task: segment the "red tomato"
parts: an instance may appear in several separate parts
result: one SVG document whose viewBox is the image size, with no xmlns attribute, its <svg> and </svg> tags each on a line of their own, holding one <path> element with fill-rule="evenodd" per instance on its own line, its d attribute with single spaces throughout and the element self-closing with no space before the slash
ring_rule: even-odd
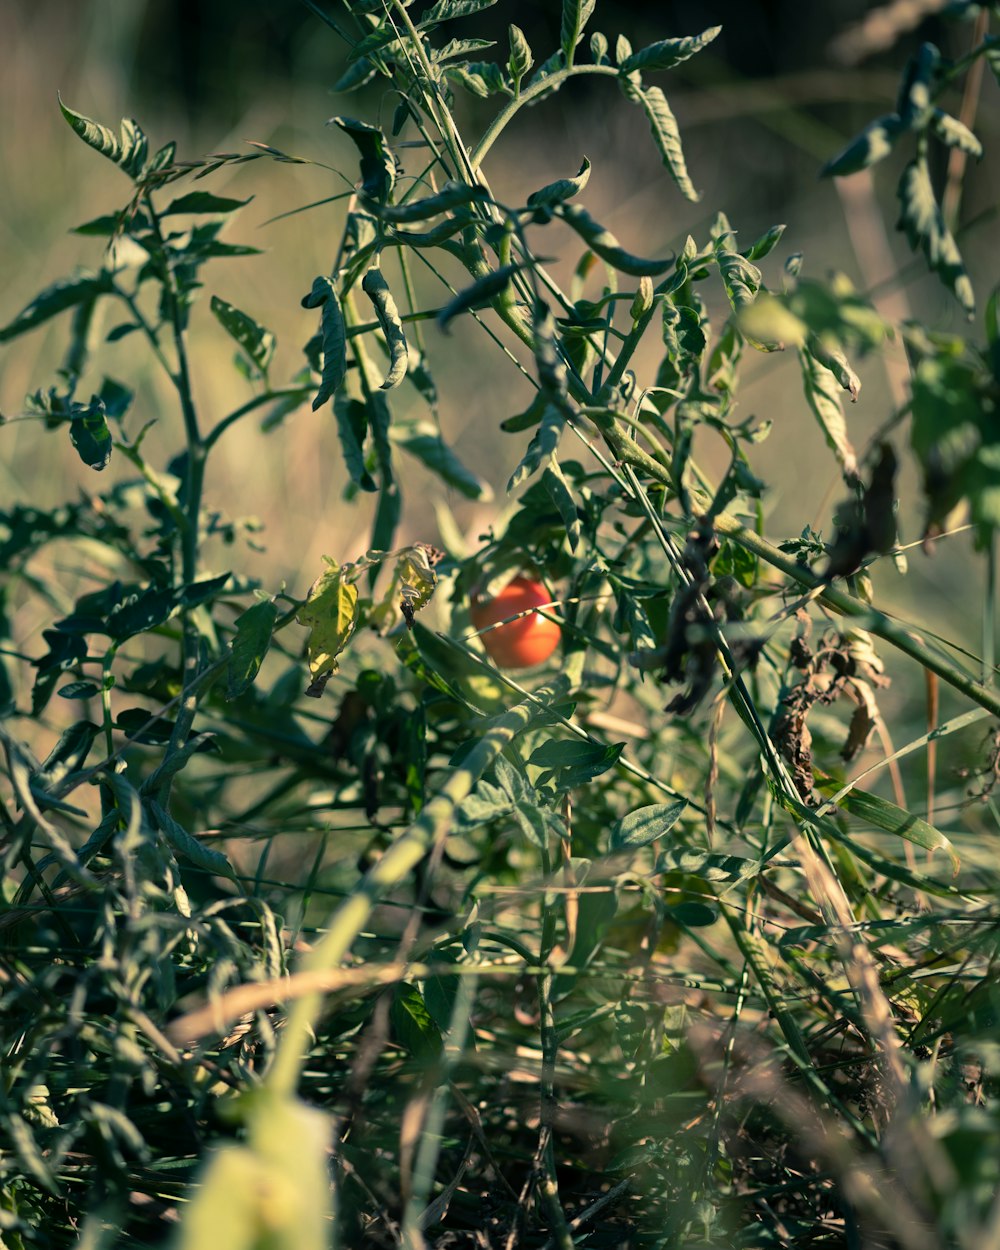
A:
<svg viewBox="0 0 1000 1250">
<path fill-rule="evenodd" d="M 506 668 L 519 668 L 537 665 L 549 658 L 560 644 L 561 632 L 559 625 L 534 611 L 482 634 L 483 645 L 498 666 Z M 480 630 L 530 609 L 552 603 L 552 595 L 542 583 L 518 574 L 491 600 L 482 600 L 473 593 L 470 614 L 474 628 Z"/>
</svg>

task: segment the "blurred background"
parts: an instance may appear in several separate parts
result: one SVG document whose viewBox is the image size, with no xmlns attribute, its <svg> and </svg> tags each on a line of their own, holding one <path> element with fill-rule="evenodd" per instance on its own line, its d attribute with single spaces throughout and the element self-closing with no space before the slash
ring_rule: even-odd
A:
<svg viewBox="0 0 1000 1250">
<path fill-rule="evenodd" d="M 515 204 L 545 182 L 575 173 L 586 154 L 594 165 L 583 203 L 630 251 L 651 256 L 681 245 L 687 232 L 703 243 L 716 210 L 726 211 L 744 246 L 777 221 L 789 229 L 765 265 L 765 280 L 777 285 L 788 253 L 804 253 L 804 273 L 818 278 L 842 269 L 895 320 L 915 313 L 940 330 L 965 330 L 960 311 L 895 233 L 894 192 L 905 150 L 868 173 L 835 184 L 816 178 L 821 165 L 870 119 L 893 108 L 901 69 L 923 37 L 955 57 L 971 46 L 973 26 L 943 20 L 932 1 L 895 6 L 898 20 L 885 23 L 866 0 L 677 0 L 655 4 L 600 1 L 587 30 L 629 36 L 634 47 L 722 24 L 721 38 L 670 75 L 657 75 L 679 120 L 699 205 L 684 201 L 663 169 L 642 117 L 607 82 L 582 80 L 522 114 L 491 152 L 485 167 L 495 194 Z M 303 5 L 286 0 L 6 0 L 0 11 L 0 45 L 8 51 L 0 88 L 3 194 L 0 198 L 0 324 L 9 321 L 46 283 L 100 259 L 101 241 L 68 233 L 73 226 L 120 207 L 128 196 L 125 176 L 80 143 L 59 115 L 56 98 L 108 125 L 135 116 L 155 146 L 176 138 L 182 159 L 245 149 L 245 140 L 261 141 L 356 176 L 356 151 L 326 120 L 334 113 L 390 120 L 396 101 L 375 88 L 348 97 L 331 92 L 345 65 L 345 45 Z M 226 238 L 265 249 L 255 259 L 214 262 L 193 334 L 196 394 L 207 426 L 249 397 L 248 383 L 233 369 L 231 344 L 206 310 L 208 294 L 219 294 L 275 331 L 279 345 L 271 377 L 280 382 L 297 369 L 315 318 L 299 306 L 315 275 L 328 272 L 343 220 L 340 202 L 271 222 L 276 216 L 344 190 L 344 180 L 324 167 L 259 162 L 223 168 L 198 187 L 253 200 L 226 227 Z M 231 517 L 255 515 L 264 527 L 253 548 L 230 559 L 267 588 L 304 593 L 324 553 L 347 561 L 367 548 L 374 500 L 342 501 L 346 480 L 331 414 L 304 408 L 269 436 L 246 420 L 223 439 L 209 475 L 209 503 Z M 525 437 L 500 434 L 499 421 L 522 408 L 529 396 L 500 352 L 467 318 L 447 339 L 431 326 L 424 338 L 440 391 L 441 428 L 466 463 L 493 485 L 498 503 L 444 499 L 472 544 L 494 518 Z M 803 399 L 796 360 L 747 353 L 740 412 L 774 419 L 774 433 L 759 449 L 758 472 L 772 487 L 765 501 L 768 536 L 777 541 L 811 523 L 828 535 L 843 486 Z M 935 557 L 912 551 L 908 578 L 880 571 L 876 592 L 910 618 L 978 650 L 982 568 L 967 533 L 943 540 Z M 100 479 L 36 422 L 13 422 L 1 431 L 3 496 L 48 504 L 108 485 L 131 469 L 118 457 Z M 966 169 L 958 238 L 982 306 L 998 277 L 1000 90 L 986 74 L 974 126 L 992 159 Z M 27 391 L 51 384 L 66 340 L 64 317 L 0 350 L 0 412 L 17 417 Z M 498 40 L 483 56 L 506 60 L 508 22 L 522 26 L 539 64 L 558 46 L 560 3 L 505 0 L 468 22 L 468 32 Z M 102 368 L 139 390 L 131 428 L 159 417 L 165 450 L 176 445 L 173 397 L 130 338 L 106 348 Z M 865 390 L 849 414 L 852 439 L 860 451 L 904 396 L 905 366 L 898 343 L 883 357 L 857 362 Z M 442 490 L 413 465 L 404 481 L 403 541 L 439 539 L 426 492 Z M 580 255 L 579 240 L 550 227 L 535 246 L 567 275 Z M 474 141 L 499 106 L 460 93 L 459 114 L 466 142 Z M 901 478 L 903 540 L 915 540 L 921 526 L 913 471 Z M 419 411 L 405 387 L 395 411 Z M 652 356 L 637 361 L 640 379 L 656 367 Z M 327 10 L 339 20 L 346 10 L 329 0 Z M 720 288 L 715 313 L 726 316 Z M 700 449 L 709 465 L 717 448 Z"/>
</svg>

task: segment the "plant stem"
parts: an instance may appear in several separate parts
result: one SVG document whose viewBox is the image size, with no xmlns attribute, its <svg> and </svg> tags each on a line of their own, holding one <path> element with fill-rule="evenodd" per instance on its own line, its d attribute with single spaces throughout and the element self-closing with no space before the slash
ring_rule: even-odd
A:
<svg viewBox="0 0 1000 1250">
<path fill-rule="evenodd" d="M 583 65 L 570 67 L 555 72 L 536 82 L 509 102 L 492 121 L 471 154 L 471 168 L 477 170 L 491 147 L 507 125 L 520 109 L 524 105 L 545 92 L 554 90 L 571 77 L 586 74 L 600 74 L 618 78 L 618 69 L 610 66 Z"/>
</svg>

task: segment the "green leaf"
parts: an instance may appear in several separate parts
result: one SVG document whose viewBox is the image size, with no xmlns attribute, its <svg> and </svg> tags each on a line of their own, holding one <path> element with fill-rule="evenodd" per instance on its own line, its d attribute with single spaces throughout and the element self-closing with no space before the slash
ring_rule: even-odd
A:
<svg viewBox="0 0 1000 1250">
<path fill-rule="evenodd" d="M 441 22 L 472 15 L 495 5 L 499 0 L 438 0 L 429 9 L 424 12 L 418 24 L 418 29 L 422 30 Z"/>
<path fill-rule="evenodd" d="M 434 51 L 430 54 L 433 64 L 440 65 L 449 60 L 465 56 L 470 53 L 481 51 L 494 46 L 496 41 L 476 38 L 467 39 L 452 39 L 440 49 Z"/>
<path fill-rule="evenodd" d="M 446 330 L 450 322 L 457 316 L 465 312 L 481 308 L 489 304 L 508 288 L 513 275 L 524 266 L 518 262 L 505 265 L 478 280 L 455 296 L 438 314 L 437 323 L 442 330 Z"/>
<path fill-rule="evenodd" d="M 97 471 L 103 470 L 109 463 L 113 447 L 113 440 L 107 423 L 104 402 L 95 394 L 88 405 L 74 404 L 69 429 L 70 439 L 82 461 Z"/>
<path fill-rule="evenodd" d="M 742 254 L 749 260 L 754 261 L 766 257 L 774 248 L 780 240 L 786 228 L 786 224 L 780 224 L 772 227 L 755 241 L 749 248 L 744 250 Z"/>
<path fill-rule="evenodd" d="M 278 610 L 272 601 L 255 603 L 235 620 L 236 633 L 232 641 L 228 669 L 227 698 L 231 700 L 243 694 L 254 682 L 269 648 Z"/>
<path fill-rule="evenodd" d="M 396 987 L 390 1009 L 390 1022 L 394 1038 L 415 1060 L 431 1062 L 439 1056 L 443 1048 L 443 1040 L 440 1030 L 427 1009 L 423 996 L 415 985 L 403 982 Z"/>
<path fill-rule="evenodd" d="M 379 128 L 348 117 L 336 116 L 328 120 L 327 125 L 336 125 L 353 140 L 360 153 L 361 190 L 366 197 L 383 204 L 389 199 L 395 182 L 395 162 L 387 146 L 384 134 Z"/>
<path fill-rule="evenodd" d="M 954 870 L 958 871 L 959 861 L 954 846 L 946 835 L 923 819 L 878 796 L 856 789 L 851 791 L 839 801 L 839 806 L 843 807 L 853 816 L 877 828 L 902 838 L 929 851 L 944 850 L 950 858 Z"/>
<path fill-rule="evenodd" d="M 112 161 L 133 178 L 137 177 L 144 165 L 148 147 L 148 140 L 138 125 L 133 119 L 123 119 L 120 125 L 120 137 L 116 136 L 113 131 L 66 106 L 59 96 L 58 103 L 63 116 L 77 135 L 89 146 Z"/>
<path fill-rule="evenodd" d="M 574 178 L 561 179 L 547 185 L 528 196 L 527 205 L 533 208 L 550 208 L 575 196 L 587 185 L 591 170 L 591 163 L 585 156 L 578 173 Z"/>
<path fill-rule="evenodd" d="M 683 873 L 711 883 L 746 881 L 758 875 L 762 865 L 757 861 L 733 855 L 722 855 L 702 852 L 689 848 L 682 848 L 663 850 L 658 856 L 655 869 L 656 873 Z"/>
<path fill-rule="evenodd" d="M 553 456 L 543 472 L 542 483 L 555 504 L 566 529 L 567 541 L 572 552 L 576 550 L 581 537 L 581 522 L 575 500 L 557 459 Z"/>
<path fill-rule="evenodd" d="M 226 573 L 216 577 L 178 587 L 150 587 L 140 593 L 129 595 L 107 615 L 106 630 L 118 644 L 136 635 L 150 631 L 165 623 L 179 610 L 197 606 L 217 596 L 231 576 Z"/>
<path fill-rule="evenodd" d="M 251 196 L 244 200 L 219 196 L 206 191 L 194 191 L 181 196 L 174 200 L 160 213 L 161 217 L 179 214 L 228 214 L 248 204 L 253 197 Z"/>
<path fill-rule="evenodd" d="M 390 360 L 388 372 L 379 389 L 388 390 L 398 386 L 406 376 L 408 353 L 406 340 L 398 310 L 385 278 L 378 267 L 371 267 L 365 274 L 362 281 L 362 288 L 371 301 L 385 338 Z"/>
<path fill-rule="evenodd" d="M 841 404 L 837 380 L 832 372 L 822 364 L 806 349 L 800 349 L 798 353 L 802 371 L 804 390 L 807 401 L 822 429 L 828 444 L 834 452 L 845 477 L 849 480 L 857 479 L 857 462 L 855 453 L 849 438 Z"/>
<path fill-rule="evenodd" d="M 207 845 L 191 834 L 170 815 L 159 803 L 154 801 L 149 804 L 150 813 L 156 825 L 160 829 L 175 852 L 188 860 L 197 867 L 208 873 L 232 879 L 236 878 L 235 870 L 223 853 Z"/>
<path fill-rule="evenodd" d="M 660 151 L 663 162 L 683 195 L 692 202 L 696 202 L 701 198 L 691 182 L 687 169 L 678 126 L 664 94 L 658 87 L 645 88 L 623 75 L 618 79 L 620 87 L 627 98 L 641 106 L 646 113 L 654 139 Z"/>
<path fill-rule="evenodd" d="M 688 804 L 684 800 L 670 804 L 654 804 L 636 809 L 616 822 L 611 831 L 610 848 L 612 852 L 624 849 L 638 849 L 663 836 L 676 824 Z"/>
<path fill-rule="evenodd" d="M 538 429 L 530 441 L 521 460 L 511 476 L 507 488 L 508 494 L 516 489 L 541 466 L 544 461 L 552 456 L 557 448 L 566 424 L 566 414 L 554 404 L 547 403 Z"/>
<path fill-rule="evenodd" d="M 74 278 L 57 281 L 48 286 L 9 323 L 0 329 L 0 342 L 6 342 L 42 324 L 62 312 L 93 300 L 98 296 L 111 290 L 111 277 L 105 272 L 96 273 L 84 272 Z"/>
<path fill-rule="evenodd" d="M 312 402 L 313 412 L 323 405 L 339 388 L 346 374 L 346 328 L 339 298 L 332 282 L 325 276 L 315 278 L 310 293 L 302 299 L 302 306 L 309 309 L 322 307 L 320 332 L 323 354 L 322 378 L 319 389 Z"/>
<path fill-rule="evenodd" d="M 918 157 L 906 167 L 897 191 L 901 204 L 900 228 L 905 230 L 911 248 L 921 247 L 931 269 L 937 273 L 971 318 L 976 307 L 973 289 L 955 240 L 947 228 L 935 198 L 926 162 Z"/>
<path fill-rule="evenodd" d="M 575 49 L 582 39 L 585 26 L 593 12 L 597 0 L 562 0 L 561 31 L 560 41 L 567 67 L 573 64 Z"/>
<path fill-rule="evenodd" d="M 891 153 L 897 140 L 908 129 L 898 114 L 893 113 L 878 118 L 872 122 L 841 152 L 826 163 L 819 172 L 821 177 L 850 175 L 881 161 Z"/>
<path fill-rule="evenodd" d="M 530 47 L 524 34 L 518 26 L 511 24 L 508 28 L 509 44 L 510 52 L 507 67 L 514 85 L 516 93 L 519 89 L 521 80 L 530 70 L 534 60 Z"/>
<path fill-rule="evenodd" d="M 101 693 L 101 688 L 93 682 L 81 680 L 69 683 L 65 686 L 58 689 L 56 693 L 61 697 L 68 700 L 80 700 L 93 698 Z"/>
<path fill-rule="evenodd" d="M 481 186 L 473 186 L 455 181 L 448 181 L 437 194 L 399 204 L 370 204 L 371 211 L 382 220 L 394 225 L 424 221 L 439 214 L 476 202 L 488 201 L 490 197 L 488 190 Z"/>
<path fill-rule="evenodd" d="M 42 639 L 50 648 L 45 654 L 31 661 L 37 672 L 32 692 L 32 715 L 38 716 L 48 704 L 61 673 L 73 668 L 87 657 L 88 650 L 85 638 L 68 634 L 56 629 L 42 631 Z"/>
<path fill-rule="evenodd" d="M 762 277 L 760 272 L 751 262 L 735 249 L 733 230 L 725 214 L 720 212 L 717 216 L 712 232 L 715 258 L 721 274 L 731 306 L 735 312 L 739 313 L 753 302 L 760 287 Z"/>
<path fill-rule="evenodd" d="M 365 85 L 372 80 L 377 72 L 377 68 L 373 61 L 360 54 L 357 59 L 353 59 L 344 72 L 331 89 L 332 93 L 345 93 Z M 352 58 L 356 55 L 352 50 Z"/>
<path fill-rule="evenodd" d="M 275 335 L 260 325 L 251 317 L 219 297 L 212 295 L 210 305 L 211 311 L 226 331 L 242 349 L 261 375 L 265 376 L 276 345 Z"/>
<path fill-rule="evenodd" d="M 719 909 L 708 904 L 691 901 L 687 901 L 666 908 L 667 917 L 675 923 L 688 928 L 706 927 L 715 923 L 719 917 Z"/>
<path fill-rule="evenodd" d="M 436 426 L 428 420 L 395 423 L 390 432 L 392 442 L 417 459 L 450 486 L 457 490 L 466 498 L 485 502 L 493 498 L 490 486 L 464 466 L 452 450 L 444 442 Z"/>
<path fill-rule="evenodd" d="M 668 70 L 685 61 L 711 43 L 723 29 L 720 25 L 705 29 L 700 35 L 659 41 L 627 57 L 619 65 L 620 70 L 625 73 L 637 70 Z"/>
<path fill-rule="evenodd" d="M 377 486 L 366 466 L 364 452 L 364 444 L 368 426 L 368 408 L 364 403 L 347 395 L 341 390 L 334 395 L 333 407 L 344 461 L 352 480 L 365 492 L 376 492 Z"/>
<path fill-rule="evenodd" d="M 513 94 L 504 77 L 501 67 L 493 62 L 469 62 L 448 67 L 445 72 L 446 78 L 464 87 L 479 98 L 485 98 L 500 93 Z"/>
<path fill-rule="evenodd" d="M 621 247 L 614 235 L 596 221 L 581 206 L 560 202 L 556 207 L 556 213 L 582 237 L 594 253 L 614 268 L 631 276 L 653 276 L 663 273 L 674 264 L 674 257 L 661 260 L 649 260 L 632 255 Z"/>
<path fill-rule="evenodd" d="M 626 744 L 620 743 L 608 745 L 576 739 L 570 740 L 550 739 L 535 749 L 527 760 L 531 765 L 559 773 L 558 785 L 562 788 L 572 788 L 598 777 L 616 764 Z"/>
</svg>

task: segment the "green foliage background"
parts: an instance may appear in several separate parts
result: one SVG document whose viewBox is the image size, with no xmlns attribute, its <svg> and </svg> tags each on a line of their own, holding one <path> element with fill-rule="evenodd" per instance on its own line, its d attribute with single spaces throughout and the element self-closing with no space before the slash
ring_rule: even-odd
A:
<svg viewBox="0 0 1000 1250">
<path fill-rule="evenodd" d="M 826 33 L 751 54 L 780 7 L 755 9 L 721 35 L 571 0 L 527 17 L 470 0 L 445 0 L 408 33 L 403 5 L 356 5 L 333 20 L 319 7 L 205 19 L 178 95 L 118 130 L 101 128 L 171 81 L 148 57 L 184 26 L 157 6 L 8 9 L 2 19 L 18 45 L 2 142 L 14 193 L 4 201 L 0 384 L 6 439 L 2 981 L 2 1246 L 317 1247 L 321 1245 L 982 1246 L 997 1236 L 995 667 L 997 472 L 996 65 L 988 7 L 965 5 L 854 71 L 818 69 Z M 564 636 L 560 661 L 523 677 L 497 672 L 469 631 L 468 600 L 521 568 L 546 576 Z M 956 120 L 970 65 L 989 65 L 973 129 Z M 582 75 L 520 113 L 518 97 L 571 65 Z M 988 159 L 949 176 L 948 148 L 976 157 Z"/>
</svg>

